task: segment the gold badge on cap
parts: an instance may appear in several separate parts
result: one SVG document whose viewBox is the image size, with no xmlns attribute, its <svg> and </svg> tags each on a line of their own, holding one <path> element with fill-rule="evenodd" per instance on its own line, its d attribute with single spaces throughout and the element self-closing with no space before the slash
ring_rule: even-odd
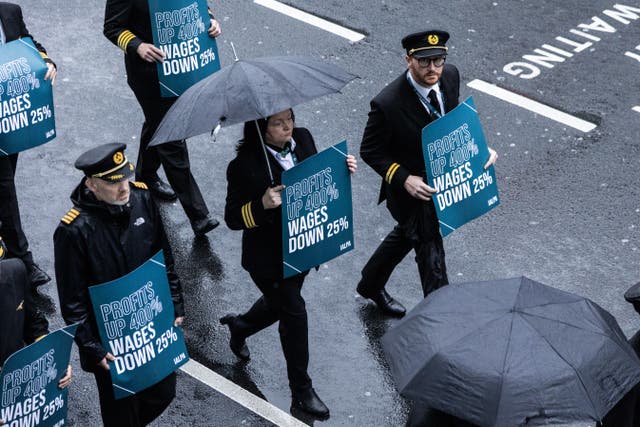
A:
<svg viewBox="0 0 640 427">
<path fill-rule="evenodd" d="M 117 165 L 121 164 L 124 160 L 124 156 L 122 152 L 116 152 L 113 156 L 113 160 L 116 165 Z"/>
<path fill-rule="evenodd" d="M 428 35 L 427 40 L 430 45 L 437 45 L 439 41 L 439 37 L 437 35 L 433 34 L 430 34 L 432 35 Z"/>
</svg>

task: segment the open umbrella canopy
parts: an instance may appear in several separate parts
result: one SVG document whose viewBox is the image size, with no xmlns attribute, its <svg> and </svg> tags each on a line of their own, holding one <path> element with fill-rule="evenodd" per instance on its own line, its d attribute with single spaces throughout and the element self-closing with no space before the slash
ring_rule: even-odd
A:
<svg viewBox="0 0 640 427">
<path fill-rule="evenodd" d="M 151 146 L 174 140 L 179 140 L 211 131 L 219 124 L 228 125 L 266 117 L 307 101 L 329 94 L 338 92 L 350 81 L 358 77 L 332 64 L 311 57 L 271 57 L 248 60 L 239 60 L 202 80 L 191 87 L 181 95 L 164 117 L 152 139 Z"/>
<path fill-rule="evenodd" d="M 542 423 L 565 423 L 588 420 L 599 420 L 629 391 L 640 381 L 640 363 L 612 315 L 588 299 L 547 286 L 524 277 L 509 279 L 446 286 L 432 293 L 382 338 L 383 349 L 400 392 L 404 396 L 481 426 L 499 426 L 538 425 Z"/>
</svg>

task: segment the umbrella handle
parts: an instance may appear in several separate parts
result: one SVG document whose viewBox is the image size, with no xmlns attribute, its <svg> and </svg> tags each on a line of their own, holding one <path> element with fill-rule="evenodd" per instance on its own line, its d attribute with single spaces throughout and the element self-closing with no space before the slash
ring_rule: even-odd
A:
<svg viewBox="0 0 640 427">
<path fill-rule="evenodd" d="M 270 185 L 272 188 L 275 184 L 271 167 L 268 155 L 266 148 L 261 131 L 258 124 L 257 120 L 254 120 L 257 132 L 259 136 L 260 142 L 265 159 L 267 167 L 270 180 Z"/>
<path fill-rule="evenodd" d="M 234 57 L 234 61 L 236 62 L 240 60 L 239 59 L 236 53 L 235 47 L 233 43 L 234 42 L 230 42 L 231 47 L 233 52 Z"/>
<path fill-rule="evenodd" d="M 212 128 L 211 135 L 211 142 L 215 143 L 217 139 L 217 136 L 219 132 L 221 129 L 221 123 L 219 122 L 213 130 Z"/>
</svg>

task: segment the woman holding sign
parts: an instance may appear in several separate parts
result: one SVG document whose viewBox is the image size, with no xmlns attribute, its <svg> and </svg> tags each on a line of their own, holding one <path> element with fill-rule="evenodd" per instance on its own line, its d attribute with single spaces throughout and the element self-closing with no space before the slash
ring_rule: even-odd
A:
<svg viewBox="0 0 640 427">
<path fill-rule="evenodd" d="M 226 315 L 219 321 L 229 327 L 231 335 L 230 348 L 239 359 L 247 360 L 251 357 L 244 339 L 279 321 L 280 339 L 286 361 L 290 388 L 292 393 L 292 408 L 296 408 L 321 418 L 329 417 L 329 410 L 314 391 L 307 369 L 309 359 L 307 317 L 305 302 L 300 292 L 308 271 L 283 279 L 281 212 L 283 185 L 280 184 L 281 173 L 293 167 L 299 162 L 317 153 L 313 137 L 307 129 L 294 127 L 294 112 L 289 109 L 263 119 L 245 123 L 243 140 L 237 149 L 237 157 L 228 165 L 227 174 L 228 183 L 225 212 L 225 220 L 230 229 L 243 230 L 242 249 L 242 265 L 263 294 L 246 313 L 239 315 Z M 346 162 L 351 173 L 355 172 L 357 165 L 355 157 L 348 155 Z M 275 183 L 271 182 L 266 162 L 270 165 Z M 261 140 L 266 143 L 266 159 Z"/>
</svg>

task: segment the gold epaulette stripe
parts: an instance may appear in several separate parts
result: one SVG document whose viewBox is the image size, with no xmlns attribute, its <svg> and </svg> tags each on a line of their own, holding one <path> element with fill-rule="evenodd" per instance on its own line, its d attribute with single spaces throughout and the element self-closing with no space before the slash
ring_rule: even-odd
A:
<svg viewBox="0 0 640 427">
<path fill-rule="evenodd" d="M 135 187 L 143 189 L 148 190 L 148 187 L 145 183 L 136 181 L 132 181 L 132 183 Z"/>
<path fill-rule="evenodd" d="M 47 54 L 43 52 L 39 52 L 40 56 L 44 59 L 48 59 L 49 58 Z"/>
<path fill-rule="evenodd" d="M 391 184 L 392 179 L 397 170 L 400 166 L 398 163 L 393 163 L 389 168 L 386 174 L 385 181 L 390 184 Z"/>
<path fill-rule="evenodd" d="M 254 219 L 252 214 L 251 207 L 252 202 L 250 202 L 244 205 L 243 205 L 241 210 L 242 212 L 243 221 L 244 221 L 246 227 L 250 229 L 252 228 L 256 228 L 257 226 Z"/>
<path fill-rule="evenodd" d="M 124 30 L 118 37 L 117 42 L 118 46 L 124 51 L 126 51 L 127 46 L 131 40 L 132 40 L 136 37 L 132 32 L 128 30 Z"/>
<path fill-rule="evenodd" d="M 72 208 L 62 217 L 61 221 L 68 225 L 72 222 L 80 215 L 80 211 L 74 208 Z"/>
</svg>

